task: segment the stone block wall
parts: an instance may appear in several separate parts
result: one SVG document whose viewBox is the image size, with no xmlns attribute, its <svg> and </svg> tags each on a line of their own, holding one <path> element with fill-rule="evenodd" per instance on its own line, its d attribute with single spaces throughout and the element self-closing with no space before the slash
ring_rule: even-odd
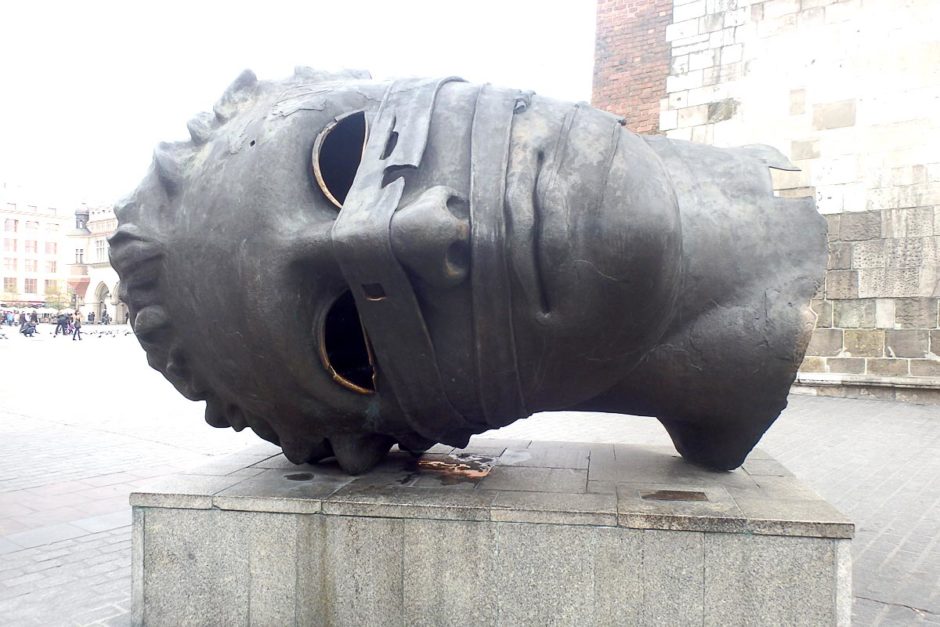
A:
<svg viewBox="0 0 940 627">
<path fill-rule="evenodd" d="M 627 128 L 639 133 L 657 133 L 659 124 L 659 100 L 667 95 L 665 81 L 670 65 L 670 48 L 665 38 L 666 30 L 673 18 L 673 0 L 598 0 L 597 13 L 597 29 L 592 101 L 605 103 L 603 108 L 624 117 Z"/>
<path fill-rule="evenodd" d="M 826 279 L 812 305 L 819 319 L 799 378 L 805 383 L 915 387 L 940 388 L 940 39 L 935 32 L 940 20 L 940 1 L 925 0 L 673 0 L 672 21 L 664 30 L 672 61 L 660 105 L 660 130 L 670 137 L 725 146 L 764 142 L 783 151 L 801 172 L 773 172 L 778 195 L 813 196 L 829 223 L 830 258 Z M 595 98 L 595 106 L 609 109 L 607 101 Z"/>
</svg>

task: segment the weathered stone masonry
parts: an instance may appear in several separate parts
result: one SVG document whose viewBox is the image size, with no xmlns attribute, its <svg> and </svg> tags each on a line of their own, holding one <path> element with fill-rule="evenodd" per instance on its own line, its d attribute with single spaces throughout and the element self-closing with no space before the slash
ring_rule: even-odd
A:
<svg viewBox="0 0 940 627">
<path fill-rule="evenodd" d="M 802 171 L 774 176 L 779 195 L 815 195 L 819 209 L 829 220 L 830 256 L 827 278 L 813 304 L 819 320 L 799 380 L 824 394 L 863 394 L 917 400 L 940 400 L 940 123 L 940 38 L 935 31 L 940 19 L 940 3 L 931 0 L 674 0 L 664 38 L 671 60 L 659 106 L 659 125 L 648 130 L 683 139 L 726 146 L 760 142 L 780 148 Z M 599 54 L 610 54 L 611 22 L 618 14 L 605 10 L 615 2 L 601 1 L 598 6 L 598 51 L 593 104 L 621 114 L 631 100 L 610 94 L 616 87 L 602 85 L 616 62 Z M 642 24 L 615 28 L 615 34 L 642 30 Z"/>
</svg>

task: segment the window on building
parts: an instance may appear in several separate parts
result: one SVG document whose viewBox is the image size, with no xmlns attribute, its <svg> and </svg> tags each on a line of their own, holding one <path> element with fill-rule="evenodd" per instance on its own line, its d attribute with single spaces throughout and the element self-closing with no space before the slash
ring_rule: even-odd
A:
<svg viewBox="0 0 940 627">
<path fill-rule="evenodd" d="M 80 264 L 84 263 L 84 249 L 80 248 L 75 249 L 75 263 Z"/>
<path fill-rule="evenodd" d="M 14 277 L 5 277 L 3 280 L 3 286 L 4 292 L 17 292 L 17 279 Z"/>
<path fill-rule="evenodd" d="M 29 205 L 27 206 L 27 210 L 28 212 L 32 212 L 34 213 L 38 211 L 38 207 L 35 205 Z"/>
<path fill-rule="evenodd" d="M 4 244 L 3 248 L 5 252 L 17 252 L 17 240 L 10 238 L 4 238 Z"/>
<path fill-rule="evenodd" d="M 25 267 L 25 271 L 34 273 L 38 271 L 38 260 L 32 259 L 27 259 L 24 261 Z"/>
<path fill-rule="evenodd" d="M 33 294 L 37 293 L 37 279 L 33 278 L 26 278 L 24 281 L 24 289 L 25 293 L 29 294 Z"/>
<path fill-rule="evenodd" d="M 48 255 L 53 255 L 57 253 L 57 242 L 45 242 L 45 253 Z"/>
<path fill-rule="evenodd" d="M 28 220 L 25 222 L 25 226 L 26 230 L 38 230 L 39 228 L 39 221 L 34 221 Z"/>
<path fill-rule="evenodd" d="M 11 232 L 18 232 L 18 227 L 19 221 L 15 219 L 11 218 L 4 219 L 4 231 Z"/>
<path fill-rule="evenodd" d="M 18 270 L 17 258 L 13 257 L 4 257 L 4 271 L 15 272 Z"/>
<path fill-rule="evenodd" d="M 26 253 L 38 253 L 38 240 L 24 240 L 24 249 Z"/>
<path fill-rule="evenodd" d="M 96 257 L 97 261 L 107 261 L 107 242 L 104 238 L 100 238 L 95 241 L 96 253 Z"/>
<path fill-rule="evenodd" d="M 53 222 L 49 222 L 46 226 L 46 230 L 52 232 L 57 232 L 59 229 L 59 223 Z"/>
<path fill-rule="evenodd" d="M 16 203 L 7 202 L 7 210 L 14 211 L 16 211 L 17 206 Z"/>
<path fill-rule="evenodd" d="M 45 283 L 45 294 L 54 294 L 59 292 L 58 285 L 58 281 L 51 279 L 46 279 L 44 283 Z"/>
<path fill-rule="evenodd" d="M 52 274 L 57 274 L 57 261 L 46 261 L 45 265 L 47 273 Z"/>
</svg>

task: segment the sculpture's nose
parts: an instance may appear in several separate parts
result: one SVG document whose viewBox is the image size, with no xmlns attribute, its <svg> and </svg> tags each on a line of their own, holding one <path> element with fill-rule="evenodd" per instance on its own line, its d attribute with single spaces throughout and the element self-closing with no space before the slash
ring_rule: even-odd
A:
<svg viewBox="0 0 940 627">
<path fill-rule="evenodd" d="M 470 235 L 469 212 L 467 202 L 454 190 L 445 186 L 438 186 L 426 190 L 413 202 L 401 208 L 392 216 L 390 233 L 392 249 L 398 260 L 412 272 L 432 286 L 441 288 L 452 287 L 462 282 L 468 274 L 470 261 Z"/>
</svg>

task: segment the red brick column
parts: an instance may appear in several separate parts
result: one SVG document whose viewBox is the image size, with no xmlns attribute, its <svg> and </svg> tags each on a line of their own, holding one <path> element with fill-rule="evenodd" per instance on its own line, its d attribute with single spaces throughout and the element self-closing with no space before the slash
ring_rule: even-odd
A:
<svg viewBox="0 0 940 627">
<path fill-rule="evenodd" d="M 628 129 L 642 133 L 657 133 L 659 129 L 659 101 L 666 96 L 666 79 L 670 70 L 671 47 L 666 41 L 666 28 L 672 21 L 672 0 L 597 0 L 596 35 L 592 101 L 593 106 L 624 116 Z"/>
</svg>

